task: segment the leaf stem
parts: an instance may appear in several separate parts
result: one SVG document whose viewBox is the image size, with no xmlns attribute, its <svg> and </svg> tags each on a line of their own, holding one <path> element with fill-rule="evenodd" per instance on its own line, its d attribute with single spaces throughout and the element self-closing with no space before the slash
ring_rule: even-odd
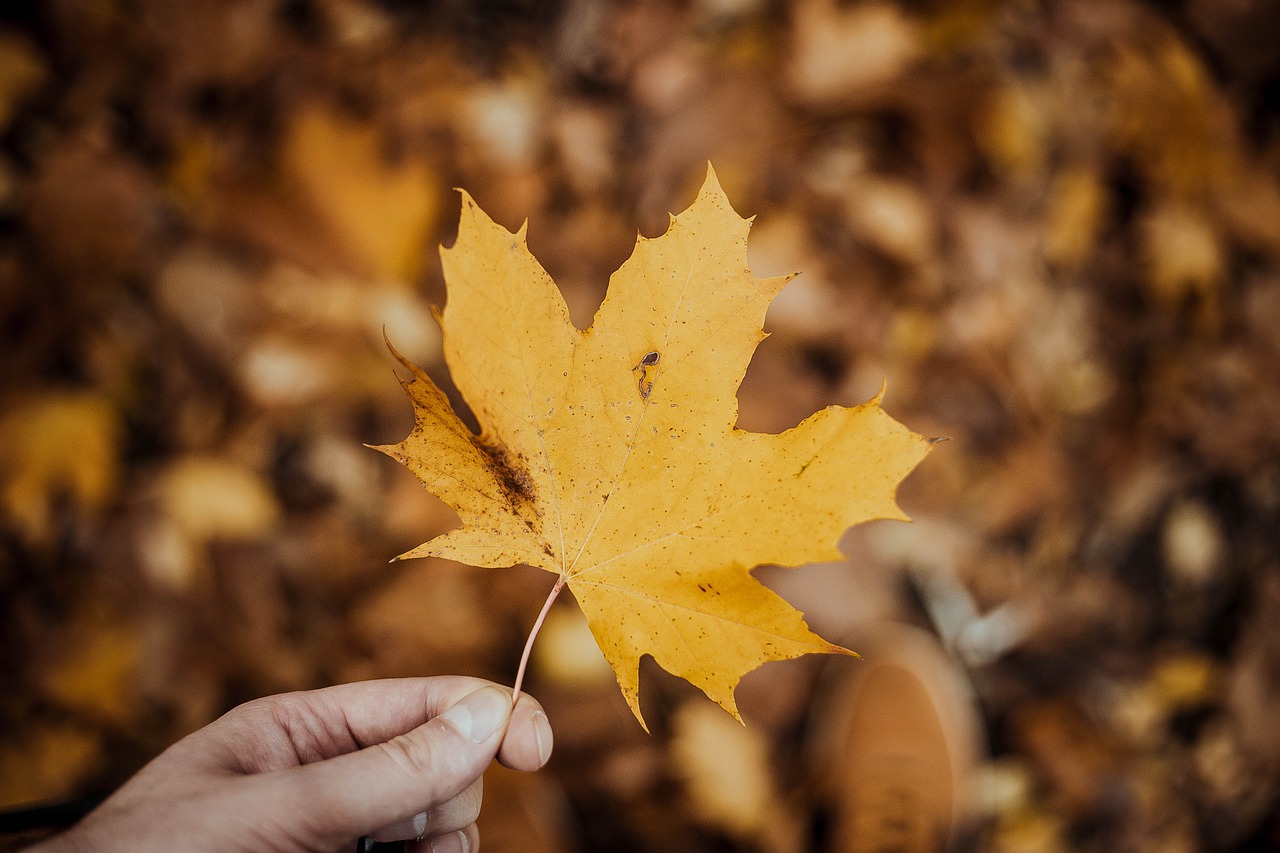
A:
<svg viewBox="0 0 1280 853">
<path fill-rule="evenodd" d="M 549 594 L 532 628 L 524 647 L 513 689 L 513 705 L 519 698 L 533 643 L 543 624 L 555 600 L 565 585 L 565 576 L 559 576 Z"/>
</svg>

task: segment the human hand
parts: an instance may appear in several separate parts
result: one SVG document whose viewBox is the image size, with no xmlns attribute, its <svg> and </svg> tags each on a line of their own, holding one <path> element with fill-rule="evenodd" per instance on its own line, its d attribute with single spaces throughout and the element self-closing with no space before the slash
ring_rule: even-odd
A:
<svg viewBox="0 0 1280 853">
<path fill-rule="evenodd" d="M 481 774 L 495 756 L 509 768 L 531 771 L 544 765 L 553 746 L 550 727 L 539 703 L 523 693 L 513 709 L 510 689 L 476 678 L 447 676 L 372 681 L 267 697 L 241 705 L 167 749 L 75 827 L 35 848 L 42 853 L 89 850 L 280 851 L 351 851 L 360 836 L 370 834 L 377 840 L 415 839 L 407 848 L 418 853 L 474 853 L 478 848 L 477 818 L 482 796 Z"/>
</svg>

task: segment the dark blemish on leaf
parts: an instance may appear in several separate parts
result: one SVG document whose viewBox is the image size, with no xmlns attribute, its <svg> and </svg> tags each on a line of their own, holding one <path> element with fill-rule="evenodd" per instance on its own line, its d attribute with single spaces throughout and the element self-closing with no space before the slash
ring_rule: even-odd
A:
<svg viewBox="0 0 1280 853">
<path fill-rule="evenodd" d="M 631 371 L 639 374 L 637 382 L 639 392 L 643 400 L 647 401 L 652 392 L 654 381 L 649 374 L 650 368 L 655 367 L 660 359 L 660 353 L 656 351 L 650 351 L 644 355 L 636 366 Z"/>
<path fill-rule="evenodd" d="M 525 465 L 524 460 L 500 446 L 491 446 L 476 439 L 475 444 L 485 455 L 489 461 L 489 467 L 510 503 L 514 506 L 526 505 L 532 503 L 536 496 L 536 488 L 534 482 Z"/>
</svg>

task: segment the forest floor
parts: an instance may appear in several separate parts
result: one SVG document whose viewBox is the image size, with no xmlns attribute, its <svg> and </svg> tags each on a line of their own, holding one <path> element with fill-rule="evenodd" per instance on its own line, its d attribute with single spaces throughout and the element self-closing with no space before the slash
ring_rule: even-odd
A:
<svg viewBox="0 0 1280 853">
<path fill-rule="evenodd" d="M 511 684 L 523 640 L 553 579 L 537 569 L 481 570 L 437 560 L 387 561 L 456 523 L 402 468 L 362 446 L 401 440 L 413 420 L 382 337 L 448 384 L 431 307 L 445 300 L 436 246 L 453 240 L 460 186 L 509 229 L 529 219 L 528 242 L 584 327 L 639 232 L 653 237 L 690 202 L 711 161 L 738 212 L 755 217 L 749 250 L 755 274 L 801 273 L 778 298 L 739 396 L 741 428 L 778 433 L 828 404 L 856 405 L 887 385 L 886 410 L 919 433 L 949 437 L 904 484 L 899 499 L 915 523 L 870 522 L 844 537 L 845 563 L 758 572 L 836 641 L 890 618 L 933 631 L 972 686 L 986 742 L 973 778 L 987 848 L 995 851 L 1280 849 L 1280 282 L 1280 9 L 1250 0 L 1000 0 L 607 2 L 336 0 L 59 0 L 7 4 L 0 14 L 0 334 L 0 808 L 107 792 L 171 742 L 239 702 L 265 694 L 372 677 L 464 672 Z M 487 851 L 827 851 L 829 803 L 814 774 L 812 738 L 827 720 L 823 686 L 843 675 L 815 657 L 762 667 L 738 691 L 746 728 L 655 667 L 644 670 L 649 736 L 635 724 L 572 602 L 561 602 L 540 638 L 527 688 L 547 705 L 558 748 L 545 773 L 492 773 L 481 825 Z"/>
</svg>

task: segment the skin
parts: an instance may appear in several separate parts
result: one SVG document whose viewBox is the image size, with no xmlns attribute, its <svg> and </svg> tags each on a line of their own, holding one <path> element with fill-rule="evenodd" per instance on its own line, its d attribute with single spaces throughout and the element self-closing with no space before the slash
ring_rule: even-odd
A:
<svg viewBox="0 0 1280 853">
<path fill-rule="evenodd" d="M 544 765 L 551 752 L 552 734 L 540 704 L 523 693 L 513 709 L 510 689 L 476 678 L 445 676 L 372 681 L 267 697 L 240 706 L 167 749 L 75 827 L 32 849 L 41 853 L 118 850 L 261 851 L 351 851 L 362 834 L 383 841 L 413 839 L 407 849 L 421 853 L 476 853 L 480 846 L 475 824 L 482 798 L 481 773 L 495 757 L 508 767 L 532 772 Z"/>
</svg>

